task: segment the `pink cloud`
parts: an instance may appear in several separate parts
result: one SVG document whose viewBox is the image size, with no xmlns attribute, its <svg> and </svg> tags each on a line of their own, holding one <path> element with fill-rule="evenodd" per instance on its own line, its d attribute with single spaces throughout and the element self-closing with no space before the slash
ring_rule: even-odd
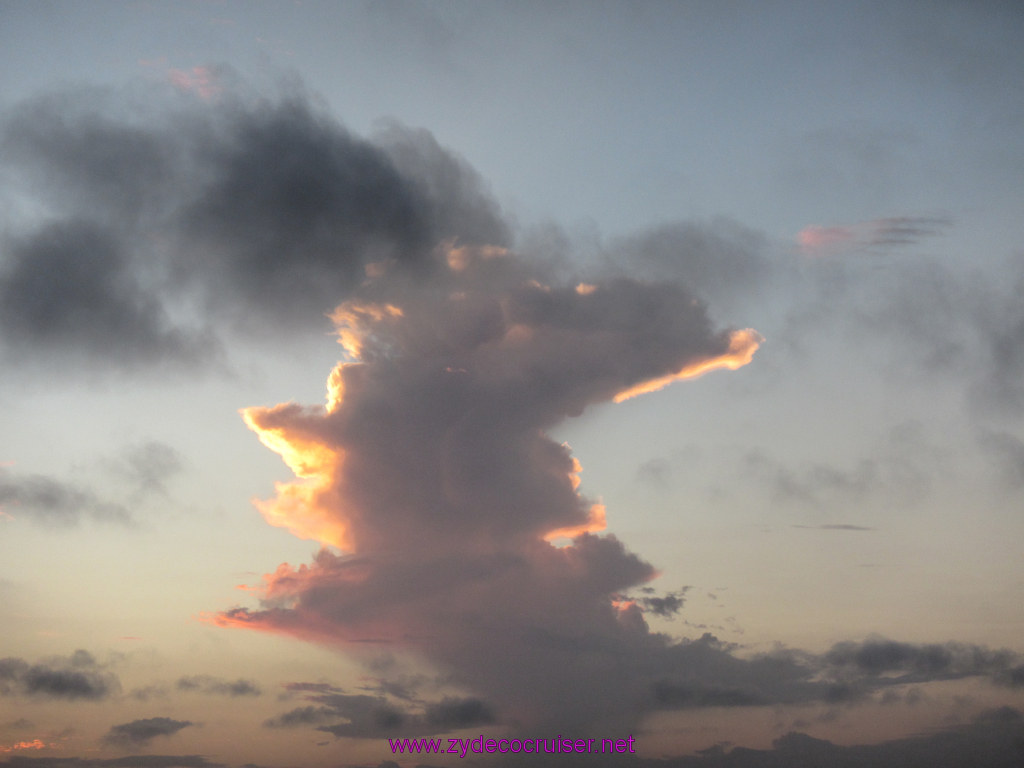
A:
<svg viewBox="0 0 1024 768">
<path fill-rule="evenodd" d="M 811 225 L 797 233 L 797 243 L 802 253 L 809 256 L 821 256 L 850 251 L 865 250 L 885 250 L 913 245 L 925 238 L 940 234 L 952 224 L 947 216 L 897 216 L 865 221 L 850 225 L 823 226 Z"/>
<path fill-rule="evenodd" d="M 216 74 L 212 68 L 203 66 L 197 66 L 187 71 L 171 68 L 168 73 L 169 80 L 178 90 L 196 92 L 202 99 L 209 100 L 221 93 L 222 88 L 217 82 Z"/>
<path fill-rule="evenodd" d="M 348 358 L 331 372 L 325 406 L 282 405 L 244 410 L 245 421 L 296 473 L 296 481 L 277 485 L 277 497 L 257 504 L 267 521 L 326 545 L 311 565 L 280 565 L 259 587 L 260 609 L 236 608 L 209 619 L 220 625 L 280 633 L 348 649 L 384 645 L 416 654 L 471 694 L 486 698 L 509 722 L 593 726 L 606 716 L 632 718 L 651 681 L 635 667 L 665 641 L 649 632 L 640 607 L 622 596 L 658 574 L 611 534 L 601 534 L 608 512 L 579 491 L 580 464 L 568 446 L 552 439 L 547 431 L 590 406 L 717 367 L 738 367 L 749 360 L 761 338 L 752 331 L 715 331 L 702 307 L 677 286 L 618 279 L 579 292 L 576 281 L 548 284 L 546 275 L 513 256 L 464 253 L 454 262 L 438 253 L 439 275 L 431 286 L 390 286 L 386 300 L 351 299 L 332 313 Z"/>
</svg>

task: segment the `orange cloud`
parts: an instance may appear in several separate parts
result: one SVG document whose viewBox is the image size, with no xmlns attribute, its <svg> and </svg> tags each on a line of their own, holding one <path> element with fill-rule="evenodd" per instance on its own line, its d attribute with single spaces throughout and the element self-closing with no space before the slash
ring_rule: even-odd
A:
<svg viewBox="0 0 1024 768">
<path fill-rule="evenodd" d="M 836 226 L 829 227 L 809 226 L 800 231 L 797 236 L 797 241 L 802 252 L 808 255 L 818 255 L 835 250 L 854 241 L 856 236 L 854 230 L 848 227 Z"/>
<path fill-rule="evenodd" d="M 21 741 L 8 746 L 0 746 L 0 752 L 8 753 L 22 750 L 31 749 L 38 750 L 46 748 L 47 745 L 39 739 L 35 739 L 31 741 Z"/>
<path fill-rule="evenodd" d="M 613 402 L 618 403 L 636 396 L 660 390 L 674 382 L 698 377 L 710 371 L 724 368 L 734 370 L 748 364 L 764 339 L 761 335 L 752 329 L 735 330 L 730 334 L 728 348 L 726 352 L 716 357 L 712 357 L 688 364 L 675 373 L 648 380 L 632 386 L 614 395 Z"/>
<path fill-rule="evenodd" d="M 317 419 L 316 409 L 303 409 L 291 403 L 270 408 L 248 408 L 241 412 L 246 425 L 255 432 L 262 443 L 280 456 L 297 477 L 296 481 L 275 483 L 276 497 L 271 500 L 254 500 L 254 504 L 271 525 L 286 528 L 299 538 L 310 539 L 343 549 L 350 545 L 344 520 L 337 512 L 342 503 L 335 486 L 337 477 L 344 463 L 344 453 L 329 446 L 315 436 L 292 428 L 290 418 L 300 413 L 307 419 Z"/>
</svg>

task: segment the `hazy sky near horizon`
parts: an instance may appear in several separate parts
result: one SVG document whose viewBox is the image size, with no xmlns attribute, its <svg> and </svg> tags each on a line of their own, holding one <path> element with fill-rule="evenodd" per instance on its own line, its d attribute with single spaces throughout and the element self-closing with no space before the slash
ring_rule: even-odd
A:
<svg viewBox="0 0 1024 768">
<path fill-rule="evenodd" d="M 386 737 L 635 736 L 640 755 L 670 766 L 780 764 L 815 750 L 834 762 L 868 754 L 880 765 L 1018 758 L 1024 721 L 1024 245 L 1024 13 L 1017 3 L 898 3 L 0 2 L 0 766 L 238 766 L 461 765 L 448 755 L 399 760 Z"/>
</svg>

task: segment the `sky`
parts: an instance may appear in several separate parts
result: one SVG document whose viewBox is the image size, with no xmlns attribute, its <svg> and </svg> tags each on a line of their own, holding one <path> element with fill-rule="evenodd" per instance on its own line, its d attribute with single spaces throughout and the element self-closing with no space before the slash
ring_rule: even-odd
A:
<svg viewBox="0 0 1024 768">
<path fill-rule="evenodd" d="M 1024 12 L 1017 2 L 190 2 L 0 2 L 0 768 L 385 768 L 421 766 L 631 766 L 663 768 L 829 765 L 1017 767 L 1024 755 L 1024 157 Z M 633 754 L 454 753 L 478 737 L 516 743 L 553 738 L 632 740 Z M 444 754 L 395 754 L 389 739 L 440 739 Z"/>
</svg>

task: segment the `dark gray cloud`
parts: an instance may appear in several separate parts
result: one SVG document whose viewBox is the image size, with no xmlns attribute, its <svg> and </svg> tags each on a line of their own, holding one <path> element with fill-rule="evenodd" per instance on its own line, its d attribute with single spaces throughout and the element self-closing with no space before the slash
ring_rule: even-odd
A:
<svg viewBox="0 0 1024 768">
<path fill-rule="evenodd" d="M 155 717 L 136 720 L 130 722 L 112 726 L 103 739 L 106 743 L 123 748 L 134 748 L 146 746 L 156 737 L 171 736 L 183 729 L 194 724 L 189 721 L 180 721 L 165 717 Z"/>
<path fill-rule="evenodd" d="M 46 225 L 26 236 L 9 241 L 0 268 L 0 333 L 7 349 L 19 362 L 34 360 L 40 353 L 55 352 L 67 363 L 84 364 L 98 358 L 117 365 L 152 364 L 168 361 L 194 364 L 211 360 L 217 348 L 211 337 L 173 326 L 156 293 L 143 287 L 129 265 L 125 247 L 111 230 L 96 223 L 77 218 Z"/>
<path fill-rule="evenodd" d="M 336 708 L 310 705 L 296 708 L 264 721 L 263 726 L 270 728 L 286 728 L 321 724 L 331 720 L 336 720 L 339 714 Z"/>
<path fill-rule="evenodd" d="M 1006 650 L 992 650 L 981 646 L 955 643 L 933 644 L 913 644 L 881 639 L 872 639 L 861 643 L 845 642 L 834 645 L 822 658 L 836 676 L 841 679 L 849 676 L 891 685 L 932 680 L 953 679 L 972 676 L 1000 677 L 1013 674 L 1013 665 L 1017 660 L 1017 654 Z"/>
<path fill-rule="evenodd" d="M 428 130 L 408 128 L 392 120 L 383 123 L 372 138 L 385 151 L 397 170 L 417 188 L 433 232 L 457 238 L 460 245 L 475 245 L 510 246 L 513 238 L 511 230 L 484 180 L 466 161 L 440 145 Z"/>
<path fill-rule="evenodd" d="M 35 696 L 60 699 L 94 701 L 103 699 L 120 692 L 120 683 L 117 677 L 98 663 L 92 655 L 83 650 L 78 650 L 69 657 L 55 657 L 32 665 L 21 658 L 11 657 L 0 659 L 0 695 L 11 696 Z"/>
<path fill-rule="evenodd" d="M 496 719 L 490 706 L 479 698 L 446 696 L 436 701 L 423 701 L 408 688 L 385 695 L 346 694 L 333 686 L 298 684 L 304 686 L 289 689 L 306 694 L 302 698 L 313 703 L 295 708 L 265 721 L 263 725 L 269 728 L 286 728 L 311 726 L 339 737 L 376 738 L 401 734 L 423 735 L 447 732 L 463 728 L 494 723 Z M 384 680 L 379 688 L 389 688 Z"/>
<path fill-rule="evenodd" d="M 432 703 L 427 706 L 424 716 L 427 725 L 442 732 L 490 724 L 495 722 L 495 716 L 488 704 L 478 698 L 466 698 L 446 697 L 439 702 Z"/>
<path fill-rule="evenodd" d="M 428 263 L 428 255 L 441 236 L 431 228 L 425 203 L 415 185 L 402 176 L 382 149 L 352 135 L 303 99 L 287 98 L 279 103 L 231 113 L 218 136 L 200 149 L 209 178 L 195 199 L 184 206 L 180 228 L 187 237 L 182 277 L 188 281 L 198 277 L 212 300 L 221 302 L 226 294 L 243 302 L 247 311 L 280 314 L 306 302 L 323 313 L 365 279 L 364 267 L 371 262 L 393 262 L 409 266 Z"/>
<path fill-rule="evenodd" d="M 650 679 L 646 705 L 653 709 L 681 709 L 714 706 L 742 706 L 815 703 L 844 704 L 865 701 L 896 687 L 951 679 L 980 678 L 997 685 L 1016 687 L 1020 673 L 1020 655 L 1007 650 L 994 650 L 983 646 L 957 643 L 911 644 L 880 638 L 856 642 L 840 642 L 822 655 L 787 649 L 741 657 L 739 647 L 722 642 L 708 633 L 700 638 L 663 646 L 648 658 L 658 665 L 641 671 Z"/>
<path fill-rule="evenodd" d="M 72 526 L 78 524 L 83 517 L 125 525 L 130 524 L 132 519 L 129 510 L 122 505 L 100 499 L 89 488 L 43 475 L 35 474 L 21 475 L 0 467 L 0 508 L 6 514 L 15 519 L 25 518 L 42 525 L 59 526 Z"/>
<path fill-rule="evenodd" d="M 188 691 L 214 695 L 223 695 L 232 697 L 251 696 L 260 696 L 263 692 L 255 682 L 241 678 L 233 681 L 218 678 L 206 675 L 188 676 L 179 678 L 176 683 L 176 688 L 181 691 Z"/>
<path fill-rule="evenodd" d="M 678 590 L 670 592 L 660 596 L 655 594 L 655 589 L 648 587 L 644 587 L 639 590 L 640 596 L 623 596 L 623 599 L 632 600 L 640 605 L 644 612 L 663 618 L 672 618 L 680 612 L 685 603 L 685 594 L 691 587 L 684 587 Z"/>
<path fill-rule="evenodd" d="M 337 737 L 377 738 L 402 733 L 423 734 L 444 733 L 465 728 L 495 723 L 495 717 L 489 705 L 480 699 L 447 697 L 437 702 L 428 703 L 423 712 L 414 712 L 380 698 L 360 695 L 332 694 L 321 699 L 328 706 L 335 718 L 342 717 L 346 721 L 338 724 L 318 726 L 318 730 L 330 733 Z"/>
<path fill-rule="evenodd" d="M 435 248 L 442 243 L 507 245 L 512 235 L 480 178 L 466 163 L 439 145 L 428 132 L 390 124 L 376 143 L 352 135 L 296 86 L 270 99 L 255 97 L 236 78 L 231 90 L 213 103 L 194 103 L 165 93 L 134 100 L 122 92 L 89 88 L 37 97 L 9 108 L 0 118 L 0 144 L 12 198 L 0 256 L 0 337 L 4 354 L 26 362 L 54 355 L 83 364 L 97 361 L 122 368 L 219 366 L 227 326 L 246 333 L 323 326 L 325 314 L 373 274 L 429 275 L 437 266 Z M 43 211 L 42 215 L 14 214 L 24 210 Z"/>
</svg>

